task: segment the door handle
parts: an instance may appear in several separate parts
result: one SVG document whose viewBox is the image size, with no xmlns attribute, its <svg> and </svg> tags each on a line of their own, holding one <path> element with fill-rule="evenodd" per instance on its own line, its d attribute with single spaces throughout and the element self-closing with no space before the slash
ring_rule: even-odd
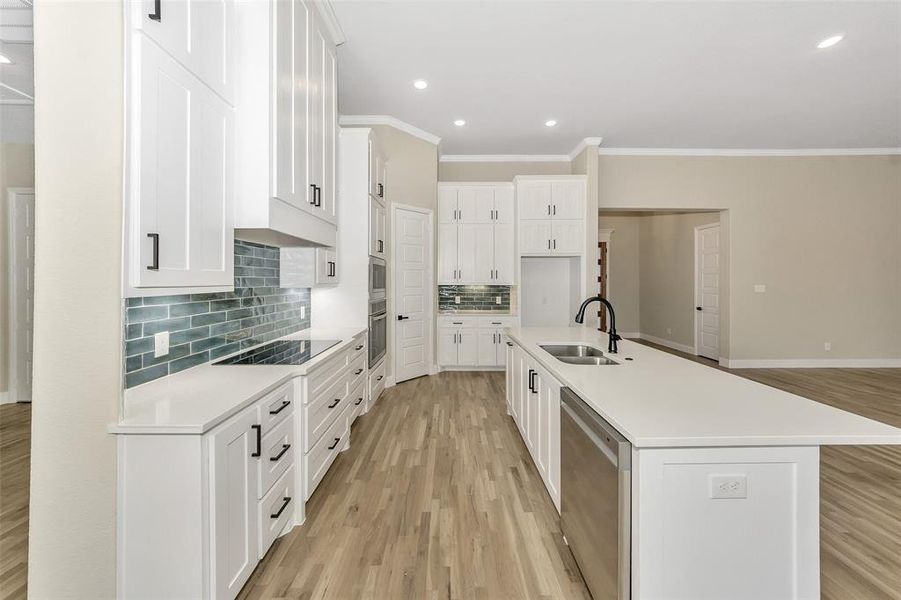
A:
<svg viewBox="0 0 901 600">
<path fill-rule="evenodd" d="M 255 452 L 251 453 L 251 457 L 261 457 L 261 437 L 262 439 L 261 430 L 261 425 L 256 424 L 252 425 L 252 429 L 254 429 L 256 433 L 256 448 Z"/>
<path fill-rule="evenodd" d="M 312 189 L 309 202 L 308 203 L 314 206 L 316 205 L 316 187 L 318 187 L 314 184 L 309 184 Z"/>
<path fill-rule="evenodd" d="M 161 22 L 161 0 L 154 0 L 154 12 L 148 14 L 148 18 L 156 21 Z"/>
<path fill-rule="evenodd" d="M 151 238 L 153 243 L 152 256 L 152 264 L 146 267 L 149 270 L 159 270 L 159 233 L 148 233 L 147 237 Z"/>
<path fill-rule="evenodd" d="M 700 306 L 696 306 L 696 310 L 698 311 L 702 311 L 702 307 Z"/>
<path fill-rule="evenodd" d="M 317 185 L 314 185 L 314 207 L 321 207 L 321 194 L 322 188 Z"/>
<path fill-rule="evenodd" d="M 530 385 L 530 389 L 533 394 L 537 394 L 539 392 L 538 391 L 535 387 L 535 382 L 534 380 L 537 375 L 537 371 L 532 371 L 531 374 Z"/>
<path fill-rule="evenodd" d="M 378 186 L 378 195 L 381 199 L 384 195 L 384 187 L 382 183 L 379 183 Z"/>
<path fill-rule="evenodd" d="M 533 388 L 533 376 L 534 372 L 532 369 L 528 369 L 528 387 L 530 391 L 534 391 Z"/>
<path fill-rule="evenodd" d="M 398 315 L 397 318 L 398 321 L 406 320 L 410 318 L 411 317 L 400 315 Z"/>
</svg>

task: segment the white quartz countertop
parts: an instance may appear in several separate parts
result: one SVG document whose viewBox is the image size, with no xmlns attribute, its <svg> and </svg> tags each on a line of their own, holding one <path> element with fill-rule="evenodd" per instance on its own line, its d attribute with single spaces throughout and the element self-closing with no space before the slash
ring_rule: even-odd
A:
<svg viewBox="0 0 901 600">
<path fill-rule="evenodd" d="M 214 365 L 209 363 L 126 390 L 124 414 L 119 422 L 109 426 L 109 432 L 117 434 L 203 434 L 284 383 L 309 371 L 347 348 L 356 336 L 366 330 L 358 329 L 308 329 L 283 337 L 278 340 L 341 340 L 337 344 L 301 365 Z"/>
<path fill-rule="evenodd" d="M 605 366 L 574 365 L 561 362 L 539 347 L 544 344 L 576 343 L 594 346 L 607 354 L 608 335 L 586 328 L 508 328 L 507 335 L 563 384 L 571 389 L 638 448 L 653 447 L 797 446 L 901 444 L 900 429 L 627 340 L 620 341 L 618 354 L 608 356 L 620 364 Z"/>
</svg>

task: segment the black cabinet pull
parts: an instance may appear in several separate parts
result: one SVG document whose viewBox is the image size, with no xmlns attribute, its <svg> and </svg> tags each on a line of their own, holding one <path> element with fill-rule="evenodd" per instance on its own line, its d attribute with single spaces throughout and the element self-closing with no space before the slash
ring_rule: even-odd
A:
<svg viewBox="0 0 901 600">
<path fill-rule="evenodd" d="M 384 244 L 383 240 L 378 240 L 378 252 L 384 252 Z"/>
<path fill-rule="evenodd" d="M 291 497 L 284 497 L 282 506 L 280 508 L 275 514 L 271 514 L 270 516 L 272 519 L 276 519 L 280 517 L 280 516 L 290 503 L 292 499 Z"/>
<path fill-rule="evenodd" d="M 148 233 L 147 236 L 153 241 L 152 254 L 152 264 L 146 267 L 149 270 L 159 270 L 159 233 Z"/>
<path fill-rule="evenodd" d="M 339 399 L 335 399 L 334 403 L 328 406 L 329 409 L 331 409 L 335 407 L 339 404 L 341 400 Z"/>
<path fill-rule="evenodd" d="M 411 317 L 400 315 L 398 315 L 397 318 L 398 321 L 406 320 L 410 318 Z"/>
<path fill-rule="evenodd" d="M 535 393 L 534 387 L 534 383 L 533 378 L 536 373 L 534 370 L 530 369 L 528 371 L 528 384 L 529 390 L 533 393 Z"/>
<path fill-rule="evenodd" d="M 360 368 L 354 372 L 354 375 L 358 375 L 362 373 L 363 372 L 363 368 Z"/>
<path fill-rule="evenodd" d="M 282 403 L 278 408 L 274 410 L 270 410 L 269 413 L 270 415 L 274 415 L 278 414 L 291 404 L 291 401 L 286 400 L 282 402 Z"/>
<path fill-rule="evenodd" d="M 291 444 L 283 444 L 282 448 L 278 454 L 274 457 L 270 457 L 270 461 L 275 462 L 279 461 L 286 452 L 291 448 Z"/>
<path fill-rule="evenodd" d="M 312 191 L 310 195 L 310 200 L 307 202 L 315 207 L 316 201 L 316 187 L 318 187 L 314 184 L 310 184 L 310 188 L 312 188 Z"/>
<path fill-rule="evenodd" d="M 363 400 L 363 398 L 361 397 L 355 402 L 355 406 L 357 406 L 361 404 Z"/>
<path fill-rule="evenodd" d="M 341 439 L 339 436 L 338 438 L 334 438 L 334 443 L 330 446 L 327 449 L 331 450 L 336 448 Z"/>
<path fill-rule="evenodd" d="M 355 351 L 358 351 L 364 347 L 364 346 L 365 345 L 361 344 L 355 347 Z"/>
<path fill-rule="evenodd" d="M 377 381 L 381 381 L 383 378 L 383 376 L 381 375 L 377 377 Z"/>
<path fill-rule="evenodd" d="M 508 341 L 506 342 L 507 346 L 513 347 L 513 343 Z"/>
<path fill-rule="evenodd" d="M 556 249 L 556 239 L 553 239 L 553 249 Z"/>
<path fill-rule="evenodd" d="M 148 18 L 156 21 L 161 22 L 161 0 L 154 0 L 154 12 L 148 14 Z"/>
<path fill-rule="evenodd" d="M 317 185 L 313 185 L 314 190 L 313 197 L 313 207 L 321 207 L 321 196 L 322 188 Z"/>
<path fill-rule="evenodd" d="M 384 195 L 384 187 L 382 183 L 379 183 L 378 186 L 378 195 L 381 199 Z"/>
<path fill-rule="evenodd" d="M 696 306 L 696 311 L 702 311 L 702 307 L 700 306 Z"/>
<path fill-rule="evenodd" d="M 261 430 L 261 425 L 252 425 L 252 429 L 256 430 L 256 450 L 250 455 L 253 457 L 261 457 L 261 437 L 262 439 Z"/>
<path fill-rule="evenodd" d="M 554 203 L 553 208 L 553 213 L 551 214 L 556 215 L 556 206 Z"/>
<path fill-rule="evenodd" d="M 548 243 L 548 249 L 551 249 L 551 241 L 549 238 Z"/>
</svg>

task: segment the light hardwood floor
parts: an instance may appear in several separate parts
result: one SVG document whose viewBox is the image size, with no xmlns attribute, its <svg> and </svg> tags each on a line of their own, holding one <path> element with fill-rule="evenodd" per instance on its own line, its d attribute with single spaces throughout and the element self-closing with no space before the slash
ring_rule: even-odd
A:
<svg viewBox="0 0 901 600">
<path fill-rule="evenodd" d="M 504 380 L 501 374 L 447 373 L 402 384 L 389 390 L 372 411 L 355 423 L 351 449 L 340 456 L 309 503 L 307 523 L 276 542 L 242 592 L 241 598 L 556 598 L 587 598 L 577 570 L 562 540 L 554 510 L 511 420 L 505 415 Z M 821 523 L 822 597 L 827 600 L 901 599 L 901 447 L 826 447 L 821 454 Z M 3 405 L 0 414 L 0 598 L 24 598 L 25 580 L 30 406 Z M 901 369 L 834 369 L 778 370 L 734 370 L 739 375 L 901 427 Z M 691 357 L 716 369 L 715 363 Z"/>
</svg>

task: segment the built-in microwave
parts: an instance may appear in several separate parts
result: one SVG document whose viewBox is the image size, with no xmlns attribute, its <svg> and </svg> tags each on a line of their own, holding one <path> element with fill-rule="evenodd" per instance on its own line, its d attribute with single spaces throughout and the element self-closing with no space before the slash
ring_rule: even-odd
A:
<svg viewBox="0 0 901 600">
<path fill-rule="evenodd" d="M 385 260 L 374 257 L 370 257 L 369 261 L 369 294 L 370 300 L 385 298 L 386 296 L 387 273 Z"/>
</svg>

